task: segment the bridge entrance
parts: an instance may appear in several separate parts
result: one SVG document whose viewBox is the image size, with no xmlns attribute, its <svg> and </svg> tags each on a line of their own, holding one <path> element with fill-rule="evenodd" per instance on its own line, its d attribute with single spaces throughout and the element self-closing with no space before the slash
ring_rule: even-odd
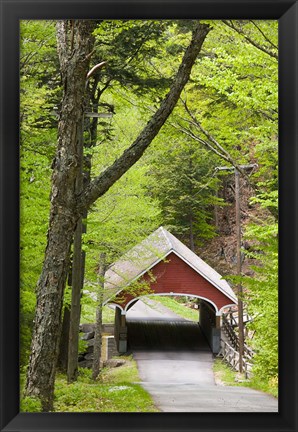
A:
<svg viewBox="0 0 298 432">
<path fill-rule="evenodd" d="M 142 297 L 146 294 L 167 295 L 180 295 L 196 297 L 200 300 L 200 310 L 198 323 L 208 342 L 213 353 L 218 353 L 220 349 L 221 315 L 225 308 L 236 305 L 237 301 L 235 294 L 229 285 L 217 272 L 170 233 L 161 227 L 145 240 L 133 248 L 118 261 L 112 265 L 106 273 L 105 282 L 105 303 L 112 303 L 116 306 L 115 311 L 115 338 L 119 353 L 127 352 L 129 334 L 126 319 L 126 315 L 130 308 Z"/>
</svg>

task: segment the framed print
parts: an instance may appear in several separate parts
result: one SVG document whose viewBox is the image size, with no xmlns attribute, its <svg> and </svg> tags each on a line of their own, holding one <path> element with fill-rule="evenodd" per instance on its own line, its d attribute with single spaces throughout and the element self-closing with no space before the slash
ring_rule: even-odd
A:
<svg viewBox="0 0 298 432">
<path fill-rule="evenodd" d="M 297 149 L 297 2 L 284 0 L 237 1 L 75 0 L 54 1 L 1 0 L 1 340 L 1 430 L 7 432 L 33 430 L 156 431 L 224 430 L 229 431 L 296 431 L 297 369 Z"/>
</svg>

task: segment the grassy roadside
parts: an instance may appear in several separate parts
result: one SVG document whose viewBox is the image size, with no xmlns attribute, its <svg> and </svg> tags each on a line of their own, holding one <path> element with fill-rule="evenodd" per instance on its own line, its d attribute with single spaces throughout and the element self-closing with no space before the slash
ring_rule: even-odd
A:
<svg viewBox="0 0 298 432">
<path fill-rule="evenodd" d="M 242 386 L 247 387 L 267 393 L 277 398 L 278 396 L 278 383 L 272 380 L 267 382 L 261 381 L 255 378 L 251 378 L 250 380 L 245 380 L 244 376 L 240 376 L 237 372 L 230 368 L 228 364 L 221 359 L 217 358 L 214 362 L 213 369 L 216 382 L 219 384 L 230 386 Z"/>
<path fill-rule="evenodd" d="M 148 296 L 150 299 L 160 303 L 175 313 L 183 318 L 197 322 L 198 322 L 199 316 L 198 310 L 194 309 L 192 309 L 177 301 L 173 298 L 168 296 Z M 146 303 L 146 298 L 142 300 Z"/>
<path fill-rule="evenodd" d="M 86 302 L 82 304 L 81 323 L 94 323 L 95 321 L 96 309 L 95 303 L 93 302 L 89 299 L 89 303 L 86 303 Z M 103 308 L 103 322 L 107 324 L 114 323 L 114 321 L 115 311 L 107 305 L 106 304 Z"/>
<path fill-rule="evenodd" d="M 94 382 L 91 378 L 91 370 L 80 368 L 77 382 L 71 384 L 67 384 L 66 376 L 61 374 L 57 374 L 55 385 L 55 395 L 54 406 L 55 412 L 158 412 L 149 394 L 137 383 L 139 379 L 137 367 L 135 362 L 131 356 L 123 357 L 122 355 L 121 359 L 126 359 L 125 364 L 119 367 L 111 368 L 104 368 L 98 380 Z M 31 398 L 26 398 L 21 401 L 21 412 L 36 412 L 40 410 L 39 402 Z"/>
</svg>

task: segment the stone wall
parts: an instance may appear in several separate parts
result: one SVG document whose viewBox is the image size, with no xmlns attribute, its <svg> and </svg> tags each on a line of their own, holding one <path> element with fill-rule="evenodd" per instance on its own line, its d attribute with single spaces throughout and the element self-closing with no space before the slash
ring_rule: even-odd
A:
<svg viewBox="0 0 298 432">
<path fill-rule="evenodd" d="M 81 339 L 86 341 L 87 346 L 85 352 L 79 354 L 78 363 L 79 367 L 91 368 L 93 361 L 94 338 L 95 332 L 95 324 L 81 324 L 80 329 Z M 102 364 L 103 364 L 114 356 L 119 355 L 116 345 L 114 335 L 114 324 L 102 324 L 102 345 L 101 360 Z"/>
</svg>

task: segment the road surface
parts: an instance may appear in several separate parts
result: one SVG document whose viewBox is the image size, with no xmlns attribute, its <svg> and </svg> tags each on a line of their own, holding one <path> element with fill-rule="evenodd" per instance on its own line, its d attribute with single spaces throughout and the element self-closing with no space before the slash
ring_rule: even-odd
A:
<svg viewBox="0 0 298 432">
<path fill-rule="evenodd" d="M 213 357 L 208 345 L 197 324 L 180 318 L 161 304 L 146 300 L 146 304 L 140 301 L 128 312 L 127 318 L 130 346 L 138 366 L 142 386 L 150 393 L 157 407 L 164 412 L 278 412 L 278 403 L 275 398 L 262 392 L 243 387 L 236 387 L 216 385 L 212 368 L 213 362 Z"/>
</svg>

